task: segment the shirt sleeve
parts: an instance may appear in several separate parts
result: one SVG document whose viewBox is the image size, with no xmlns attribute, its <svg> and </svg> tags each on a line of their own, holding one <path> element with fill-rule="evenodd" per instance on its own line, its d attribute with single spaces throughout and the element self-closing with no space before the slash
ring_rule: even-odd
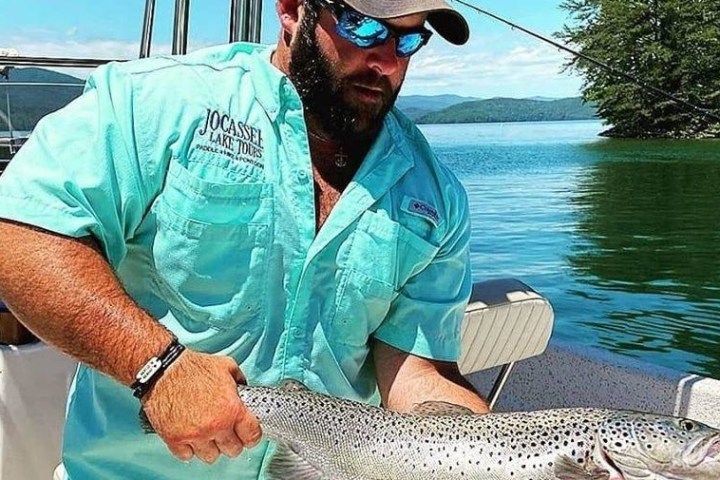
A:
<svg viewBox="0 0 720 480">
<path fill-rule="evenodd" d="M 43 118 L 35 128 L 30 138 L 13 159 L 0 179 L 0 217 L 40 227 L 47 230 L 72 237 L 94 236 L 101 244 L 110 263 L 116 266 L 126 254 L 126 239 L 131 236 L 141 221 L 148 201 L 140 184 L 143 177 L 137 159 L 132 119 L 131 82 L 129 76 L 119 74 L 112 65 L 97 70 L 89 80 L 84 93 L 64 108 Z"/>
<path fill-rule="evenodd" d="M 457 361 L 460 353 L 460 330 L 465 311 L 472 289 L 472 276 L 469 255 L 470 228 L 469 209 L 466 194 L 459 181 L 451 182 L 455 187 L 457 194 L 454 215 L 450 216 L 450 228 L 436 256 L 428 266 L 410 279 L 402 288 L 391 306 L 388 316 L 374 333 L 375 338 L 396 348 L 421 357 L 444 361 Z"/>
</svg>

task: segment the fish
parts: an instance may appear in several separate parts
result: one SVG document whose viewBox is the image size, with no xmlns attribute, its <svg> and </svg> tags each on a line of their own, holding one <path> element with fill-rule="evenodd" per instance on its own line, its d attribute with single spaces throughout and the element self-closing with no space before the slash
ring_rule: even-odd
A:
<svg viewBox="0 0 720 480">
<path fill-rule="evenodd" d="M 401 413 L 347 399 L 338 398 L 315 392 L 295 380 L 286 380 L 278 387 L 238 386 L 239 397 L 260 421 L 264 437 L 277 445 L 266 471 L 267 480 L 653 480 L 720 480 L 720 431 L 691 419 L 633 411 L 592 408 L 569 408 L 520 412 L 477 414 L 464 407 L 444 402 L 427 402 L 417 405 L 411 413 Z"/>
</svg>

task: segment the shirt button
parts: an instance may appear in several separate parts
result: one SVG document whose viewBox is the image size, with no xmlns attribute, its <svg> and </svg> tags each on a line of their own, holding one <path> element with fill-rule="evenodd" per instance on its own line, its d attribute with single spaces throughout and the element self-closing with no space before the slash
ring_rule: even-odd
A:
<svg viewBox="0 0 720 480">
<path fill-rule="evenodd" d="M 297 177 L 298 181 L 302 184 L 304 184 L 308 183 L 309 176 L 304 170 L 300 170 L 298 171 L 297 172 Z"/>
<path fill-rule="evenodd" d="M 284 94 L 290 96 L 294 94 L 295 90 L 291 84 L 290 85 L 289 80 L 285 82 L 284 81 L 282 86 Z"/>
</svg>

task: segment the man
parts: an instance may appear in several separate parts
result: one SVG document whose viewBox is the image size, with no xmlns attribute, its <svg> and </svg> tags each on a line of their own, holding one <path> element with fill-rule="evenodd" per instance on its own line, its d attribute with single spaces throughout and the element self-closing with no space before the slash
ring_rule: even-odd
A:
<svg viewBox="0 0 720 480">
<path fill-rule="evenodd" d="M 236 383 L 273 385 L 292 377 L 319 391 L 369 402 L 381 400 L 385 407 L 405 411 L 425 400 L 449 401 L 485 412 L 487 407 L 457 373 L 458 327 L 471 287 L 468 259 L 469 228 L 467 199 L 458 181 L 435 159 L 421 135 L 393 106 L 413 53 L 428 41 L 427 21 L 450 42 L 465 43 L 468 33 L 464 19 L 441 0 L 380 2 L 374 1 L 278 0 L 281 36 L 275 49 L 243 44 L 216 47 L 181 57 L 159 58 L 100 67 L 89 79 L 85 94 L 61 111 L 43 120 L 0 182 L 0 243 L 13 247 L 0 249 L 0 296 L 37 335 L 83 362 L 70 391 L 62 459 L 70 480 L 109 479 L 259 478 L 269 448 L 264 443 L 235 457 L 260 441 L 260 425 L 237 397 Z M 141 404 L 159 435 L 143 435 L 136 418 Z"/>
</svg>

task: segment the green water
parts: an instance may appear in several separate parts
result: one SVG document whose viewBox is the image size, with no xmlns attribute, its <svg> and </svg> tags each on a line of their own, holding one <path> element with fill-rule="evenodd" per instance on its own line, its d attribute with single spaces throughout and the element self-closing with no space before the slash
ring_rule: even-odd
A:
<svg viewBox="0 0 720 480">
<path fill-rule="evenodd" d="M 422 127 L 439 156 L 459 175 L 469 194 L 473 218 L 472 263 L 476 280 L 507 276 L 518 277 L 548 297 L 556 312 L 555 337 L 601 348 L 676 369 L 720 378 L 720 141 L 629 141 L 601 139 L 596 134 L 603 129 L 598 122 L 558 122 L 554 123 L 466 125 L 434 125 Z"/>
<path fill-rule="evenodd" d="M 473 273 L 476 280 L 509 276 L 521 279 L 552 301 L 556 316 L 554 336 L 677 369 L 720 378 L 720 141 L 626 141 L 602 139 L 596 135 L 603 129 L 599 122 L 552 122 L 538 123 L 420 126 L 440 158 L 456 172 L 468 191 L 472 210 L 473 232 L 471 247 Z"/>
</svg>

